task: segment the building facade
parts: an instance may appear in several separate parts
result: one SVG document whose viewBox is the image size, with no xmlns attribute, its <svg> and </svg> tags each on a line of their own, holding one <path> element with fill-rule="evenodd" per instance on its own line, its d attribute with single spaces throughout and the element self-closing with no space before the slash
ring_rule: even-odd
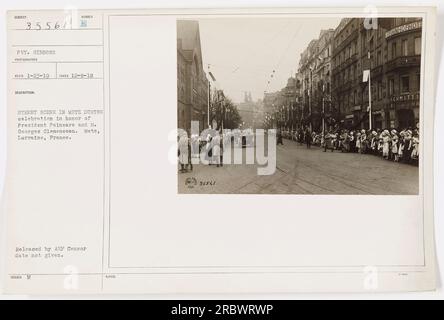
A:
<svg viewBox="0 0 444 320">
<path fill-rule="evenodd" d="M 386 125 L 399 128 L 411 127 L 415 127 L 419 121 L 420 114 L 419 110 L 420 96 L 420 75 L 422 40 L 421 42 L 422 22 L 420 18 L 395 18 L 390 25 L 390 29 L 386 31 L 384 35 L 387 46 L 387 53 L 388 57 L 385 71 L 387 95 L 387 118 Z"/>
<path fill-rule="evenodd" d="M 369 96 L 371 96 L 371 115 L 372 129 L 396 128 L 401 129 L 416 127 L 419 121 L 421 45 L 422 22 L 420 18 L 379 18 L 369 23 L 363 18 L 343 18 L 336 29 L 322 30 L 318 38 L 311 41 L 300 56 L 298 72 L 295 77 L 288 80 L 286 87 L 279 91 L 264 94 L 264 107 L 266 119 L 276 127 L 291 129 L 297 129 L 301 126 L 309 126 L 316 132 L 322 131 L 324 122 L 326 130 L 337 128 L 358 129 L 366 129 L 370 127 Z M 370 70 L 370 95 L 368 81 L 363 81 L 364 70 Z"/>
<path fill-rule="evenodd" d="M 332 45 L 334 33 L 334 29 L 329 29 L 325 30 L 321 30 L 319 37 L 311 41 L 305 51 L 301 54 L 298 72 L 302 80 L 302 123 L 311 126 L 313 131 L 321 131 L 324 117 L 330 119 L 333 112 L 331 101 L 332 55 Z"/>
<path fill-rule="evenodd" d="M 402 128 L 415 126 L 419 119 L 419 100 L 421 37 L 421 21 L 415 18 L 379 18 L 375 28 L 366 26 L 364 18 L 348 18 L 342 20 L 335 31 L 333 43 L 332 94 L 332 101 L 339 111 L 338 119 L 342 127 L 353 129 L 364 128 L 368 129 L 370 125 L 369 106 L 369 91 L 368 82 L 364 82 L 363 75 L 364 70 L 370 70 L 372 123 L 372 128 L 378 129 L 387 128 Z"/>
<path fill-rule="evenodd" d="M 300 78 L 298 75 L 288 78 L 286 86 L 278 91 L 264 94 L 263 105 L 264 119 L 268 122 L 265 126 L 270 127 L 279 128 L 285 130 L 295 130 L 301 126 L 302 112 L 301 90 L 302 86 Z"/>
<path fill-rule="evenodd" d="M 209 91 L 207 78 L 203 68 L 200 38 L 199 25 L 197 21 L 185 20 L 179 20 L 177 23 L 177 93 L 178 100 L 177 117 L 177 124 L 179 128 L 190 131 L 191 121 L 198 121 L 200 130 L 208 127 L 208 107 Z"/>
</svg>

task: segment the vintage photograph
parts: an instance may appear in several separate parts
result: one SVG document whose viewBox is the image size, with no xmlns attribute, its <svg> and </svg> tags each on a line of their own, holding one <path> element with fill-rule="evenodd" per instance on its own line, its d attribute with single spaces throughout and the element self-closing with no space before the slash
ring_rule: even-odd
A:
<svg viewBox="0 0 444 320">
<path fill-rule="evenodd" d="M 322 17 L 316 18 L 294 17 L 222 17 L 177 20 L 177 122 L 178 192 L 197 194 L 316 194 L 417 195 L 419 191 L 421 60 L 422 40 L 422 19 L 417 17 L 365 18 Z"/>
</svg>

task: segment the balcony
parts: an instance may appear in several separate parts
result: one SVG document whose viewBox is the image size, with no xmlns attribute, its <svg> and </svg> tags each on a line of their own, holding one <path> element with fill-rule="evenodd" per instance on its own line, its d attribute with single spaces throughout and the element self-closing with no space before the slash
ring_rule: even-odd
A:
<svg viewBox="0 0 444 320">
<path fill-rule="evenodd" d="M 371 75 L 372 77 L 376 77 L 380 76 L 383 72 L 383 65 L 378 65 L 380 66 L 376 66 L 371 69 Z"/>
<path fill-rule="evenodd" d="M 421 57 L 420 55 L 415 55 L 413 56 L 404 56 L 398 57 L 389 61 L 386 65 L 387 67 L 387 72 L 389 72 L 400 68 L 413 67 L 420 67 Z"/>
<path fill-rule="evenodd" d="M 340 44 L 336 46 L 335 50 L 337 51 L 341 51 L 345 49 L 345 47 L 349 45 L 351 42 L 357 38 L 358 38 L 359 32 L 356 31 L 358 30 L 353 30 L 347 37 L 347 38 L 343 40 Z"/>
<path fill-rule="evenodd" d="M 349 57 L 347 58 L 338 65 L 334 65 L 332 69 L 334 74 L 339 72 L 348 67 L 352 64 L 358 60 L 358 55 L 356 52 Z"/>
</svg>

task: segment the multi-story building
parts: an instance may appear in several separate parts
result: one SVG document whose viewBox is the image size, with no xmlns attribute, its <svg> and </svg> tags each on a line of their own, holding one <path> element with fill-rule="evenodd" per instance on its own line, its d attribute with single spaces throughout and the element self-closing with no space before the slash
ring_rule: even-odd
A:
<svg viewBox="0 0 444 320">
<path fill-rule="evenodd" d="M 286 130 L 292 130 L 297 129 L 300 125 L 301 110 L 300 105 L 299 92 L 301 84 L 296 76 L 288 79 L 285 87 L 280 91 L 281 95 L 282 115 L 283 119 L 282 124 Z"/>
<path fill-rule="evenodd" d="M 299 63 L 299 71 L 302 81 L 302 122 L 307 125 L 311 125 L 313 130 L 318 131 L 322 130 L 322 120 L 325 114 L 331 114 L 331 84 L 332 68 L 331 64 L 332 52 L 332 44 L 334 33 L 334 29 L 321 30 L 319 37 L 311 41 L 306 49 L 301 55 Z"/>
<path fill-rule="evenodd" d="M 385 32 L 384 36 L 387 47 L 386 81 L 387 101 L 387 109 L 386 126 L 402 128 L 409 127 L 415 127 L 419 120 L 419 105 L 421 52 L 421 41 L 422 23 L 421 18 L 395 18 L 391 20 L 390 29 Z"/>
<path fill-rule="evenodd" d="M 316 131 L 322 130 L 321 126 L 324 115 L 325 114 L 326 119 L 330 119 L 333 114 L 333 111 L 331 107 L 331 78 L 332 72 L 331 68 L 332 48 L 334 29 L 329 29 L 327 30 L 322 30 L 317 41 L 317 53 L 315 60 L 313 73 L 312 96 L 311 104 L 312 104 L 313 123 Z"/>
<path fill-rule="evenodd" d="M 307 124 L 312 121 L 312 107 L 311 100 L 312 92 L 314 61 L 314 57 L 316 53 L 317 46 L 316 48 L 317 41 L 312 39 L 307 48 L 303 52 L 300 57 L 298 73 L 300 74 L 302 83 L 302 106 L 301 121 L 303 124 Z"/>
<path fill-rule="evenodd" d="M 363 52 L 361 38 L 361 19 L 355 18 L 343 18 L 334 33 L 332 63 L 332 107 L 336 109 L 338 116 L 338 120 L 346 127 L 352 127 L 358 125 L 363 120 L 362 109 L 363 86 L 361 85 L 362 81 L 362 58 Z"/>
<path fill-rule="evenodd" d="M 419 121 L 419 105 L 422 22 L 420 18 L 379 18 L 376 23 L 367 24 L 364 18 L 343 18 L 336 29 L 322 30 L 318 38 L 311 41 L 301 55 L 299 63 L 299 68 L 296 78 L 290 78 L 286 87 L 279 91 L 264 94 L 264 108 L 267 115 L 272 115 L 275 125 L 288 128 L 295 125 L 312 125 L 312 129 L 318 132 L 322 129 L 322 119 L 326 120 L 326 128 L 341 127 L 352 129 L 368 129 L 370 125 L 369 104 L 369 82 L 363 79 L 364 70 L 370 70 L 371 111 L 372 129 L 415 127 Z"/>
<path fill-rule="evenodd" d="M 199 121 L 200 130 L 207 128 L 208 106 L 208 81 L 203 68 L 200 38 L 199 25 L 197 21 L 185 20 L 179 20 L 177 24 L 177 86 L 178 106 L 177 110 L 178 128 L 184 129 L 189 131 L 191 126 L 191 121 Z"/>
<path fill-rule="evenodd" d="M 419 88 L 421 37 L 421 21 L 415 18 L 379 18 L 377 28 L 365 27 L 364 18 L 348 18 L 341 21 L 335 32 L 333 44 L 333 68 L 332 103 L 339 109 L 339 120 L 342 126 L 348 128 L 369 128 L 369 97 L 368 82 L 363 81 L 363 70 L 370 70 L 372 123 L 372 128 L 396 128 L 413 127 L 419 119 Z"/>
<path fill-rule="evenodd" d="M 263 102 L 264 112 L 268 113 L 272 113 L 277 105 L 278 105 L 279 95 L 280 95 L 280 91 L 275 91 L 277 92 L 265 92 L 264 95 Z"/>
<path fill-rule="evenodd" d="M 264 94 L 263 105 L 264 114 L 272 117 L 273 121 L 273 126 L 289 130 L 298 128 L 300 125 L 300 120 L 302 115 L 300 94 L 301 88 L 301 82 L 300 78 L 297 74 L 295 77 L 288 78 L 286 86 L 278 91 Z"/>
</svg>

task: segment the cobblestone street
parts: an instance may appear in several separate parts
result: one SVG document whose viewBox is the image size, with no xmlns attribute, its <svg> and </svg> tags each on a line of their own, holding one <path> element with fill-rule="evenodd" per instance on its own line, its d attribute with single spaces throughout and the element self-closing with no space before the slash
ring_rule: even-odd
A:
<svg viewBox="0 0 444 320">
<path fill-rule="evenodd" d="M 380 157 L 372 155 L 363 155 L 355 153 L 342 153 L 338 151 L 329 151 L 325 152 L 319 147 L 308 148 L 293 141 L 284 140 L 284 145 L 277 146 L 277 167 L 275 173 L 269 176 L 257 176 L 257 165 L 225 165 L 221 167 L 202 165 L 195 165 L 192 172 L 178 174 L 178 185 L 179 193 L 209 193 L 224 194 L 228 193 L 243 194 L 372 194 L 376 195 L 417 194 L 419 189 L 419 174 L 416 166 L 384 160 Z"/>
</svg>

